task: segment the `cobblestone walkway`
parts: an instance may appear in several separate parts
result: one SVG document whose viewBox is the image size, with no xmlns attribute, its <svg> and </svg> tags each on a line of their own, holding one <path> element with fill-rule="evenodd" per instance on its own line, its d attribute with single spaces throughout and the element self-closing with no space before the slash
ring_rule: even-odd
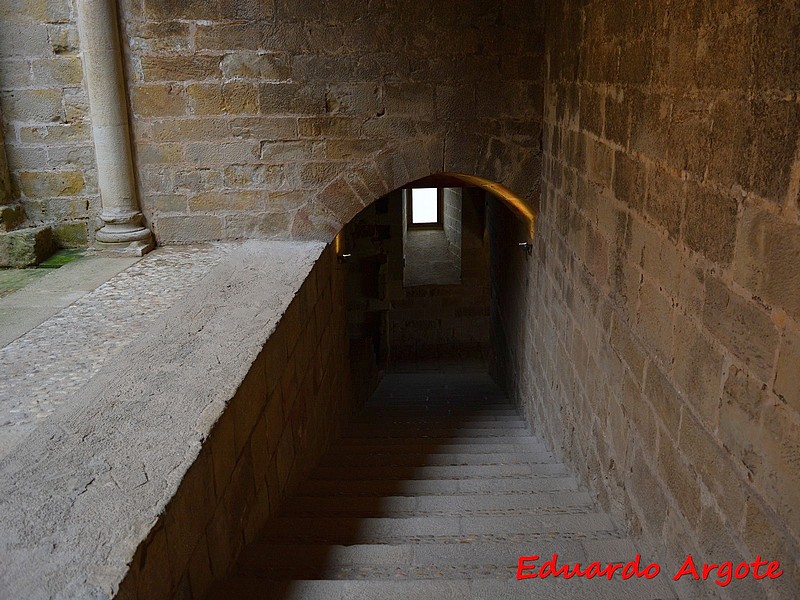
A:
<svg viewBox="0 0 800 600">
<path fill-rule="evenodd" d="M 0 459 L 42 420 L 50 415 L 95 374 L 108 358 L 118 353 L 141 334 L 146 327 L 183 297 L 218 262 L 231 246 L 223 244 L 159 248 L 1 349 L 0 354 L 3 376 L 0 380 Z"/>
<path fill-rule="evenodd" d="M 232 579 L 219 585 L 210 598 L 268 598 L 276 600 L 393 599 L 454 599 L 513 600 L 518 598 L 648 600 L 675 598 L 665 575 L 651 579 L 557 578 L 516 580 L 518 556 L 540 555 L 542 561 L 557 553 L 559 564 L 629 562 L 637 553 L 635 546 L 597 506 L 563 464 L 556 461 L 542 440 L 532 435 L 499 389 L 483 374 L 448 375 L 428 373 L 388 375 L 362 414 L 277 517 L 268 522 L 259 540 L 244 550 Z"/>
</svg>

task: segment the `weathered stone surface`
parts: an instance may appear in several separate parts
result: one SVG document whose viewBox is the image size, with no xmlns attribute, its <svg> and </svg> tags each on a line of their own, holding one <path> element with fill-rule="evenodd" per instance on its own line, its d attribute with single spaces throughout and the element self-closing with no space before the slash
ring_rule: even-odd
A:
<svg viewBox="0 0 800 600">
<path fill-rule="evenodd" d="M 43 226 L 0 233 L 0 266 L 21 268 L 37 265 L 51 255 L 54 250 L 52 231 L 49 227 Z"/>
<path fill-rule="evenodd" d="M 252 114 L 257 112 L 257 98 L 256 89 L 252 84 L 234 83 L 228 83 L 221 85 L 194 84 L 187 87 L 190 109 L 194 115 L 240 114 Z"/>
<path fill-rule="evenodd" d="M 186 552 L 168 538 L 175 528 L 168 524 L 166 543 L 157 539 L 164 534 L 164 511 L 183 480 L 204 492 L 191 500 L 209 499 L 205 491 L 214 489 L 212 470 L 200 469 L 201 482 L 184 476 L 199 456 L 201 467 L 207 459 L 199 449 L 204 438 L 217 436 L 214 426 L 247 373 L 322 250 L 320 243 L 252 243 L 233 253 L 206 278 L 203 294 L 190 295 L 188 302 L 174 307 L 161 322 L 154 323 L 153 334 L 139 337 L 130 352 L 111 363 L 83 389 L 73 409 L 50 419 L 4 461 L 0 476 L 3 509 L 0 513 L 4 562 L 0 586 L 4 597 L 31 597 L 68 590 L 70 596 L 114 595 L 128 571 L 140 589 L 174 585 L 170 576 L 165 579 L 162 569 Z M 42 496 L 37 478 L 24 475 L 36 471 L 37 456 L 57 457 L 68 484 Z M 189 355 L 196 372 L 181 383 L 170 374 Z M 148 441 L 163 423 L 170 422 L 169 446 Z M 73 540 L 56 551 L 45 541 L 55 536 Z M 221 495 L 214 494 L 215 509 L 231 514 Z M 234 287 L 237 309 L 224 308 Z M 126 427 L 109 427 L 101 422 L 124 422 Z M 222 529 L 220 539 L 228 539 L 235 532 Z M 24 515 L 36 513 L 47 518 L 28 519 Z M 185 523 L 204 517 L 201 510 Z M 138 398 L 139 407 L 133 408 L 128 401 Z M 208 383 L 200 383 L 198 375 L 208 377 Z M 141 445 L 133 460 L 131 449 Z M 231 472 L 219 475 L 231 479 Z"/>
<path fill-rule="evenodd" d="M 773 391 L 780 396 L 784 401 L 800 414 L 800 332 L 787 330 L 784 334 L 781 342 Z"/>
<path fill-rule="evenodd" d="M 727 265 L 732 261 L 736 237 L 736 233 L 738 202 L 736 198 L 730 196 L 718 194 L 694 185 L 689 185 L 687 192 L 687 198 L 684 233 L 684 239 L 689 247 L 701 253 L 710 260 L 718 264 Z"/>
<path fill-rule="evenodd" d="M 800 287 L 800 262 L 796 259 L 800 252 L 800 225 L 782 219 L 773 212 L 751 205 L 746 205 L 742 218 L 741 236 L 737 240 L 734 264 L 734 276 L 736 280 L 759 296 L 768 303 L 783 309 L 796 319 L 800 319 L 800 296 L 797 292 Z"/>
<path fill-rule="evenodd" d="M 186 216 L 165 216 L 155 219 L 154 224 L 156 234 L 166 243 L 183 243 L 200 240 L 205 241 L 223 239 L 223 220 L 220 216 L 188 215 Z"/>
<path fill-rule="evenodd" d="M 60 248 L 79 248 L 84 247 L 89 243 L 88 226 L 86 222 L 74 222 L 72 223 L 59 223 L 53 226 L 53 239 L 56 246 Z"/>
<path fill-rule="evenodd" d="M 0 206 L 0 232 L 6 232 L 12 230 L 24 220 L 25 214 L 23 207 L 20 205 L 8 205 L 6 206 Z"/>
<path fill-rule="evenodd" d="M 132 91 L 133 114 L 143 117 L 160 116 L 180 116 L 185 114 L 187 102 L 181 87 L 169 85 L 148 85 L 144 86 L 136 86 Z"/>
<path fill-rule="evenodd" d="M 0 93 L 0 102 L 5 120 L 33 121 L 48 123 L 63 121 L 62 93 L 58 89 L 43 89 L 41 90 L 19 90 Z"/>
<path fill-rule="evenodd" d="M 694 408 L 706 426 L 713 429 L 718 417 L 723 365 L 723 356 L 706 338 L 699 327 L 688 317 L 678 313 L 676 320 L 672 368 L 673 378 L 682 394 L 686 404 Z"/>
<path fill-rule="evenodd" d="M 50 172 L 23 172 L 19 174 L 19 183 L 22 193 L 29 198 L 67 196 L 75 196 L 84 189 L 85 185 L 83 174 L 79 172 Z"/>
<path fill-rule="evenodd" d="M 706 283 L 706 296 L 703 312 L 703 321 L 710 331 L 738 358 L 746 363 L 763 380 L 767 380 L 774 364 L 774 358 L 779 338 L 775 327 L 764 311 L 735 294 L 717 279 L 709 278 Z"/>
</svg>

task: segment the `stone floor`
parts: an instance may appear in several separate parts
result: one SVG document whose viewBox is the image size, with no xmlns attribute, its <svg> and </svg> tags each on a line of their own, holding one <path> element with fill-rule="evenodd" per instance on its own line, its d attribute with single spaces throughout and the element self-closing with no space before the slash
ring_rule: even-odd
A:
<svg viewBox="0 0 800 600">
<path fill-rule="evenodd" d="M 57 269 L 30 274 L 30 278 L 20 277 L 22 287 L 0 298 L 0 363 L 4 372 L 0 382 L 0 459 L 43 420 L 68 401 L 102 366 L 106 360 L 120 352 L 135 339 L 159 316 L 185 296 L 232 246 L 224 244 L 159 248 L 142 258 L 98 256 L 89 255 Z"/>
<path fill-rule="evenodd" d="M 258 540 L 245 549 L 230 580 L 218 585 L 211 598 L 255 598 L 319 600 L 346 599 L 530 599 L 671 599 L 675 597 L 665 574 L 652 579 L 611 579 L 557 578 L 516 580 L 518 556 L 538 554 L 544 559 L 557 552 L 560 563 L 627 562 L 636 556 L 636 547 L 599 508 L 562 463 L 557 461 L 542 440 L 532 434 L 506 398 L 484 373 L 428 374 L 388 374 L 365 409 L 277 517 L 269 521 Z"/>
</svg>

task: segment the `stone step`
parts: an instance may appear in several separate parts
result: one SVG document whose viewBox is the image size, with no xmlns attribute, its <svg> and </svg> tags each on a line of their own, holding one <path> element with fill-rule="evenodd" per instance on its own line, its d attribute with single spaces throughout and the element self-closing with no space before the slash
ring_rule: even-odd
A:
<svg viewBox="0 0 800 600">
<path fill-rule="evenodd" d="M 348 545 L 265 543 L 254 543 L 239 565 L 238 573 L 244 575 L 271 578 L 281 573 L 283 578 L 287 569 L 306 567 L 314 571 L 314 578 L 326 579 L 346 568 L 390 567 L 399 568 L 398 575 L 407 567 L 418 567 L 429 569 L 433 566 L 454 567 L 469 565 L 477 568 L 481 566 L 500 567 L 504 569 L 515 568 L 520 555 L 530 555 L 533 550 L 531 544 L 526 542 L 475 542 L 462 544 L 364 544 Z M 548 552 L 558 554 L 560 561 L 568 562 L 585 561 L 587 557 L 585 542 L 574 540 L 560 540 L 548 548 Z M 503 572 L 502 577 L 509 575 Z"/>
<path fill-rule="evenodd" d="M 400 440 L 387 440 L 385 444 L 377 443 L 370 440 L 338 440 L 337 448 L 332 451 L 331 456 L 348 456 L 364 454 L 373 454 L 377 455 L 388 454 L 396 455 L 403 454 L 417 454 L 430 455 L 445 454 L 462 455 L 500 453 L 525 453 L 548 452 L 547 447 L 538 440 L 521 441 L 517 437 L 512 444 L 481 439 L 481 443 L 461 443 L 457 440 L 448 439 L 433 443 L 429 440 L 413 442 L 408 440 L 404 443 Z"/>
<path fill-rule="evenodd" d="M 497 444 L 504 443 L 504 440 L 509 440 L 514 444 L 527 444 L 531 447 L 543 448 L 542 442 L 539 438 L 527 432 L 523 432 L 518 435 L 502 435 L 490 432 L 482 435 L 469 435 L 453 433 L 449 436 L 447 431 L 437 431 L 428 436 L 410 436 L 408 431 L 400 432 L 396 436 L 388 435 L 383 437 L 375 436 L 343 437 L 337 441 L 337 445 L 343 447 L 361 444 L 369 444 L 374 446 L 387 445 L 420 445 L 433 446 L 441 444 Z"/>
<path fill-rule="evenodd" d="M 475 438 L 534 438 L 526 428 L 487 428 L 465 427 L 461 428 L 433 427 L 427 428 L 398 426 L 396 427 L 377 427 L 370 429 L 366 427 L 347 431 L 343 436 L 343 440 L 377 438 L 383 440 L 387 438 L 411 438 L 423 440 L 431 438 L 456 438 L 468 442 Z"/>
<path fill-rule="evenodd" d="M 390 517 L 432 514 L 448 514 L 455 516 L 482 514 L 492 515 L 591 512 L 594 503 L 587 492 L 561 491 L 557 492 L 535 492 L 527 494 L 467 495 L 365 497 L 361 496 L 333 497 L 320 501 L 320 497 L 306 496 L 294 497 L 284 513 L 288 516 L 385 516 Z"/>
<path fill-rule="evenodd" d="M 310 541 L 340 544 L 369 543 L 401 543 L 412 540 L 418 543 L 428 542 L 463 543 L 473 540 L 518 541 L 608 537 L 612 539 L 618 537 L 614 524 L 605 513 L 578 513 L 574 514 L 557 514 L 447 517 L 433 516 L 396 518 L 388 517 L 279 517 L 272 520 L 269 527 L 263 533 L 260 541 Z"/>
<path fill-rule="evenodd" d="M 497 420 L 497 418 L 467 417 L 450 416 L 432 417 L 428 416 L 415 419 L 392 419 L 391 417 L 383 419 L 376 418 L 363 421 L 354 421 L 346 428 L 344 432 L 359 431 L 367 429 L 377 429 L 384 430 L 398 428 L 416 430 L 432 428 L 437 429 L 462 429 L 466 428 L 489 429 L 521 429 L 529 431 L 527 427 L 518 417 L 505 420 Z"/>
<path fill-rule="evenodd" d="M 330 580 L 310 580 L 274 581 L 264 579 L 239 577 L 216 586 L 208 600 L 227 600 L 231 598 L 242 600 L 273 598 L 285 600 L 516 600 L 672 600 L 676 597 L 666 582 L 666 577 L 660 580 L 629 579 L 625 581 L 615 580 L 549 578 L 518 581 L 511 578 L 501 580 L 491 579 L 432 580 L 409 581 L 355 580 L 334 581 Z"/>
<path fill-rule="evenodd" d="M 459 544 L 364 544 L 347 546 L 315 544 L 254 544 L 239 565 L 237 575 L 270 579 L 361 579 L 365 578 L 390 580 L 409 579 L 456 579 L 479 578 L 507 579 L 515 575 L 519 556 L 531 555 L 531 543 L 514 542 L 510 543 L 475 542 Z M 557 554 L 561 562 L 586 562 L 586 553 L 582 542 L 573 540 L 559 540 L 548 547 L 548 552 Z"/>
<path fill-rule="evenodd" d="M 420 480 L 372 481 L 368 480 L 358 481 L 308 480 L 300 485 L 298 493 L 302 495 L 321 497 L 326 496 L 412 496 L 416 495 L 439 496 L 482 494 L 528 494 L 537 492 L 579 490 L 575 477 L 567 476 L 541 476 L 534 479 L 501 478 L 473 480 Z"/>
<path fill-rule="evenodd" d="M 404 408 L 377 408 L 373 410 L 363 410 L 354 422 L 369 422 L 382 419 L 396 419 L 400 418 L 415 421 L 432 418 L 436 419 L 453 418 L 503 418 L 509 421 L 517 421 L 520 417 L 515 409 L 486 409 L 449 406 L 441 406 L 411 411 Z"/>
<path fill-rule="evenodd" d="M 534 464 L 555 462 L 552 454 L 548 452 L 473 453 L 437 453 L 428 454 L 420 453 L 387 453 L 383 454 L 367 453 L 348 454 L 340 453 L 330 453 L 323 458 L 321 466 L 363 467 L 372 466 L 390 466 L 419 467 L 428 466 L 485 465 Z"/>
<path fill-rule="evenodd" d="M 317 467 L 310 475 L 311 480 L 383 480 L 387 481 L 404 480 L 425 480 L 432 479 L 443 480 L 456 479 L 460 480 L 469 479 L 476 480 L 494 478 L 526 478 L 543 475 L 547 476 L 567 474 L 566 466 L 559 463 L 546 463 L 530 464 L 521 463 L 517 464 L 450 465 L 440 466 L 331 466 Z"/>
<path fill-rule="evenodd" d="M 357 418 L 352 419 L 351 423 L 358 424 L 376 424 L 380 426 L 387 424 L 407 424 L 411 425 L 444 422 L 454 422 L 460 424 L 478 424 L 490 426 L 505 424 L 514 427 L 526 427 L 518 415 L 476 415 L 466 414 L 462 415 L 442 414 L 435 415 L 427 413 L 415 416 L 405 411 L 385 415 L 377 412 L 373 415 L 367 415 L 363 413 Z"/>
<path fill-rule="evenodd" d="M 547 447 L 485 376 L 468 376 L 465 385 L 452 385 L 457 379 L 427 375 L 415 377 L 388 376 L 366 410 L 355 419 L 277 517 L 271 519 L 256 542 L 246 548 L 238 562 L 233 579 L 217 586 L 210 598 L 348 599 L 352 600 L 468 598 L 513 600 L 521 598 L 673 600 L 667 582 L 548 578 L 516 581 L 518 557 L 540 554 L 543 560 L 557 552 L 560 564 L 596 561 L 628 562 L 636 553 L 635 548 Z"/>
</svg>

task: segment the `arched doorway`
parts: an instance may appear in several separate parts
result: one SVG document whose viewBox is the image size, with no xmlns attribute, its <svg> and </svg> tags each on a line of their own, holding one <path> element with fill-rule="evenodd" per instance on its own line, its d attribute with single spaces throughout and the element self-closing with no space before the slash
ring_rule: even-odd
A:
<svg viewBox="0 0 800 600">
<path fill-rule="evenodd" d="M 390 369 L 407 371 L 456 368 L 483 372 L 495 370 L 496 341 L 505 337 L 493 307 L 496 283 L 489 266 L 497 261 L 491 256 L 507 252 L 499 246 L 507 246 L 518 255 L 524 255 L 533 238 L 536 212 L 527 202 L 502 185 L 480 177 L 454 173 L 438 173 L 409 182 L 386 194 L 364 208 L 341 229 L 334 241 L 334 250 L 347 271 L 347 308 L 353 382 L 361 387 L 358 394 L 363 401 L 369 396 L 383 373 Z M 429 217 L 417 218 L 427 200 L 431 203 Z M 503 234 L 491 223 L 503 219 Z M 510 229 L 504 221 L 512 221 Z"/>
</svg>

